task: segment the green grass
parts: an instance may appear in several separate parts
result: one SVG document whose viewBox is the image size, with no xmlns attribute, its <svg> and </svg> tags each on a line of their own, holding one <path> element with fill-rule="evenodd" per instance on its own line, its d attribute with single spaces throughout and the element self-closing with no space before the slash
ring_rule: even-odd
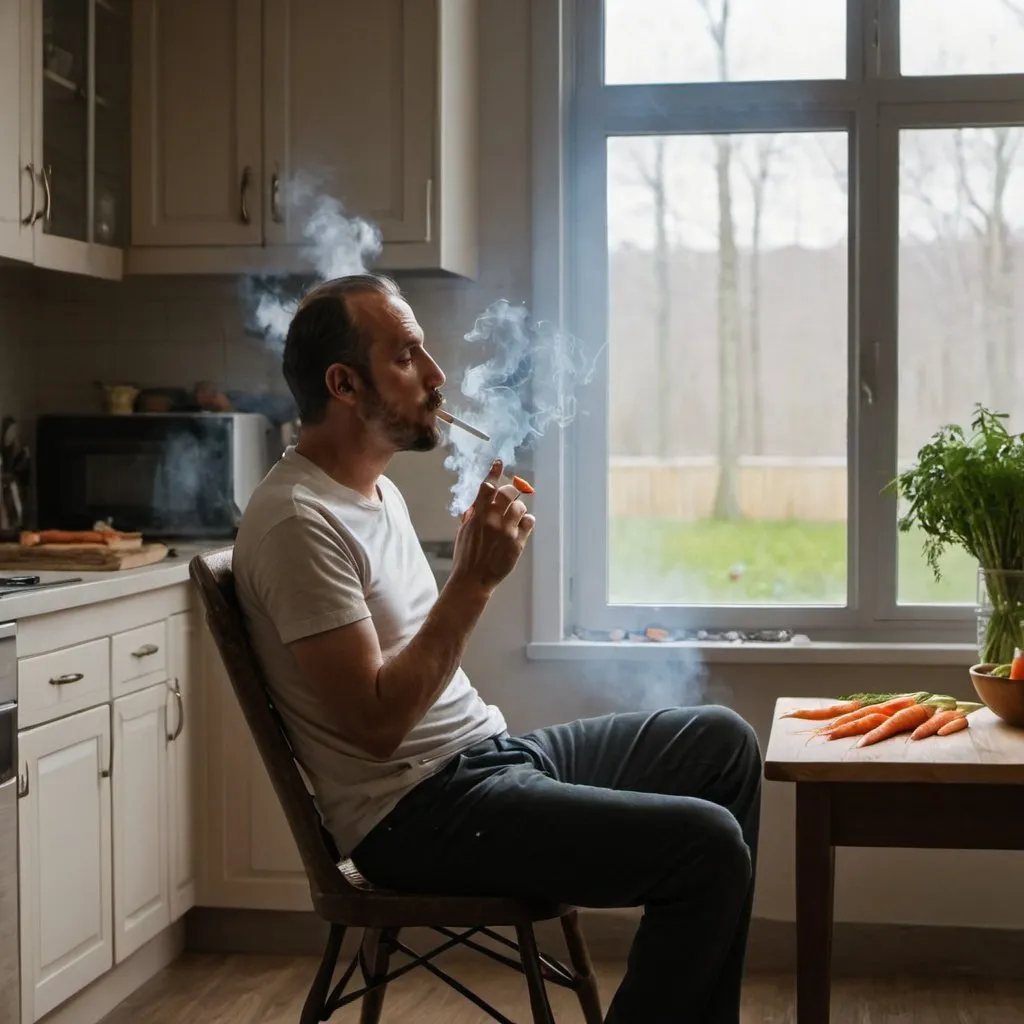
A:
<svg viewBox="0 0 1024 1024">
<path fill-rule="evenodd" d="M 797 521 L 743 521 L 732 523 L 710 520 L 682 522 L 640 518 L 613 519 L 609 531 L 610 597 L 613 603 L 670 604 L 844 604 L 846 600 L 846 527 L 845 523 Z M 903 603 L 974 603 L 976 566 L 971 557 L 959 550 L 946 553 L 941 582 L 936 582 L 921 553 L 922 535 L 912 532 L 899 537 L 899 600 Z"/>
</svg>

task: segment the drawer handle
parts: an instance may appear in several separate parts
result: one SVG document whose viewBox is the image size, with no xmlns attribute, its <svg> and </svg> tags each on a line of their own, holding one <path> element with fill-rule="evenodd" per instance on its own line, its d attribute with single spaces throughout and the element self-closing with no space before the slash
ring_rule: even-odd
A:
<svg viewBox="0 0 1024 1024">
<path fill-rule="evenodd" d="M 159 650 L 159 646 L 148 642 L 132 652 L 132 656 L 139 659 L 156 654 Z"/>
<path fill-rule="evenodd" d="M 20 799 L 27 797 L 30 791 L 30 778 L 28 765 L 26 765 L 25 773 L 23 777 L 19 772 L 18 776 L 17 791 L 17 797 Z M 22 787 L 22 781 L 24 781 L 24 785 Z"/>
<path fill-rule="evenodd" d="M 74 673 L 69 673 L 52 677 L 49 681 L 50 685 L 60 686 L 78 682 L 84 678 L 84 674 L 79 672 Z"/>
<path fill-rule="evenodd" d="M 179 738 L 184 728 L 184 709 L 182 692 L 181 691 L 179 682 L 176 678 L 174 681 L 173 693 L 176 701 L 177 719 L 175 729 L 173 733 L 168 733 L 167 738 L 168 742 L 173 742 Z"/>
</svg>

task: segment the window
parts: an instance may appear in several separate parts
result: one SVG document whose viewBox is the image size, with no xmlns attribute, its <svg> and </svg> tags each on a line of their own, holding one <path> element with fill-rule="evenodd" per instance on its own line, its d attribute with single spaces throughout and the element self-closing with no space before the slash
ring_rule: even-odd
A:
<svg viewBox="0 0 1024 1024">
<path fill-rule="evenodd" d="M 1006 413 L 1017 428 L 1024 426 L 1024 325 L 1024 33 L 1023 0 L 670 0 L 574 0 L 568 179 L 567 314 L 574 333 L 600 353 L 594 378 L 577 393 L 579 414 L 568 433 L 564 541 L 568 596 L 563 632 L 660 627 L 689 630 L 794 629 L 820 639 L 972 641 L 976 572 L 968 556 L 952 551 L 937 582 L 923 558 L 920 536 L 898 533 L 898 504 L 885 487 L 936 429 L 952 421 L 968 426 L 976 402 Z"/>
</svg>

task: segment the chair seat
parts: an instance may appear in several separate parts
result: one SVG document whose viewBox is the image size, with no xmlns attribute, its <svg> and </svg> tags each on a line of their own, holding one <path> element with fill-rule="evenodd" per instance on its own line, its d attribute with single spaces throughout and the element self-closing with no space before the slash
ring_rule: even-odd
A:
<svg viewBox="0 0 1024 1024">
<path fill-rule="evenodd" d="M 346 886 L 333 893 L 313 892 L 313 901 L 316 912 L 327 921 L 372 928 L 430 926 L 437 925 L 463 927 L 516 925 L 556 919 L 574 910 L 571 905 L 540 899 L 422 894 L 411 894 L 378 887 L 364 877 L 351 859 L 339 863 L 338 868 Z"/>
</svg>

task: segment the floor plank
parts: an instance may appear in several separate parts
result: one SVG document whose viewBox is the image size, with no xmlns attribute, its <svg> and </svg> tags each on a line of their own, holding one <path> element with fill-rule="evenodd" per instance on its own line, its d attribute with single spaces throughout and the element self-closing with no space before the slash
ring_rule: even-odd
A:
<svg viewBox="0 0 1024 1024">
<path fill-rule="evenodd" d="M 104 1024 L 295 1024 L 317 961 L 303 957 L 186 954 L 109 1014 Z M 834 981 L 832 1024 L 1024 1024 L 1024 982 L 958 977 L 936 978 L 843 978 Z M 402 1021 L 420 1024 L 487 1024 L 489 1018 L 442 983 L 420 970 L 409 973 L 388 988 L 382 1023 Z M 531 1018 L 522 977 L 491 963 L 469 960 L 460 954 L 458 959 L 437 961 L 515 1021 L 527 1022 Z M 794 1020 L 794 979 L 789 975 L 752 975 L 745 985 L 742 1024 L 791 1024 Z M 551 986 L 551 1001 L 558 1024 L 583 1024 L 573 994 Z M 622 974 L 621 964 L 596 964 L 603 1004 L 605 1008 Z M 350 1005 L 331 1018 L 332 1024 L 358 1024 L 358 1008 Z"/>
</svg>

